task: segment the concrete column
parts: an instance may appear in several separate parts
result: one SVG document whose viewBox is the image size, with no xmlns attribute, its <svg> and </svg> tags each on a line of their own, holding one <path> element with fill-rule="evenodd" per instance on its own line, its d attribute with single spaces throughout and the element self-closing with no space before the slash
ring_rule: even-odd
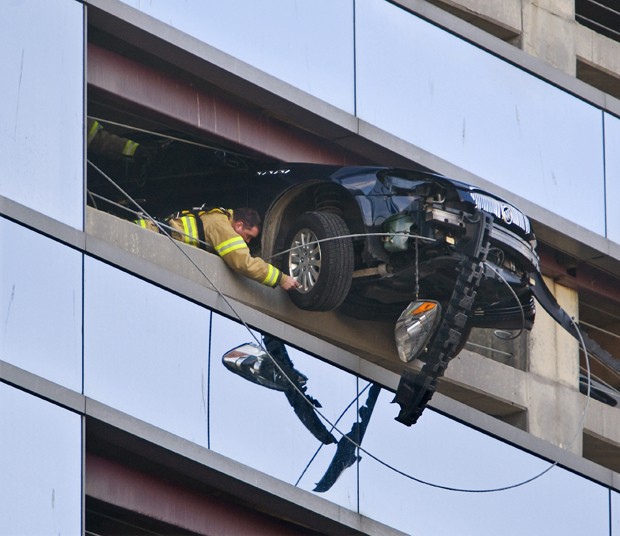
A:
<svg viewBox="0 0 620 536">
<path fill-rule="evenodd" d="M 503 0 L 499 2 L 489 2 L 489 0 L 427 0 L 443 9 L 459 17 L 506 41 L 512 42 L 515 37 L 521 35 L 522 27 L 521 0 Z"/>
<path fill-rule="evenodd" d="M 542 308 L 538 306 L 534 328 L 531 333 L 529 371 L 527 382 L 528 418 L 528 431 L 534 435 L 578 454 L 582 452 L 582 435 L 579 430 L 582 420 L 584 405 L 578 389 L 579 361 L 579 343 L 551 318 Z M 569 315 L 577 319 L 578 315 L 578 296 L 576 291 L 560 285 L 549 279 L 544 279 L 559 303 Z"/>
<path fill-rule="evenodd" d="M 575 34 L 576 30 L 574 0 L 522 0 L 522 11 L 523 25 L 522 48 L 526 53 L 540 58 L 555 67 L 573 76 L 576 74 Z"/>
<path fill-rule="evenodd" d="M 604 36 L 584 26 L 576 24 L 576 39 L 577 75 L 580 79 L 620 99 L 620 43 Z"/>
</svg>

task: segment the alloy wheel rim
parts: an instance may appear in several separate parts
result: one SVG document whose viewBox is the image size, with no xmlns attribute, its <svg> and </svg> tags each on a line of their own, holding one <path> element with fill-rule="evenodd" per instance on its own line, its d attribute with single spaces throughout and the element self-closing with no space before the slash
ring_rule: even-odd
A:
<svg viewBox="0 0 620 536">
<path fill-rule="evenodd" d="M 320 275 L 321 263 L 321 250 L 317 235 L 310 229 L 304 228 L 296 232 L 290 247 L 292 248 L 289 254 L 289 274 L 301 285 L 296 289 L 301 293 L 305 294 L 311 291 L 317 283 Z"/>
</svg>

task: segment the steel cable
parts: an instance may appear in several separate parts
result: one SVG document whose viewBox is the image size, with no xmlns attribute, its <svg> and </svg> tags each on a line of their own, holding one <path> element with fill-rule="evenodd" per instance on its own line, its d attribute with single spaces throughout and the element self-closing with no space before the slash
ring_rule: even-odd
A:
<svg viewBox="0 0 620 536">
<path fill-rule="evenodd" d="M 304 393 L 297 386 L 284 372 L 280 366 L 236 310 L 230 301 L 217 287 L 209 277 L 183 249 L 177 241 L 165 229 L 171 229 L 155 219 L 136 201 L 102 170 L 88 159 L 87 163 L 111 184 L 131 203 L 137 208 L 136 214 L 141 215 L 154 223 L 163 235 L 167 236 L 181 253 L 207 281 L 230 309 L 233 315 L 244 327 L 256 343 L 269 357 L 280 372 L 291 384 L 294 389 L 305 399 Z M 349 441 L 358 449 L 384 467 L 414 482 L 437 489 L 463 493 L 489 493 L 510 490 L 527 484 L 541 477 L 557 465 L 560 461 L 555 461 L 542 471 L 531 477 L 513 484 L 499 487 L 478 489 L 472 488 L 462 488 L 439 484 L 421 479 L 403 471 L 381 459 L 365 449 L 344 433 L 337 427 L 338 419 L 334 424 L 317 408 L 313 406 L 313 410 L 334 430 Z M 567 448 L 571 447 L 582 432 L 590 400 L 590 368 L 589 355 L 581 334 L 578 324 L 571 318 L 579 336 L 581 346 L 585 355 L 587 369 L 588 385 L 585 405 L 578 429 Z M 369 236 L 390 236 L 406 234 L 413 238 L 432 241 L 432 239 L 407 233 L 362 233 L 336 237 L 332 237 L 316 241 L 318 243 L 331 240 Z M 101 197 L 89 191 L 89 195 L 97 197 L 133 213 L 129 208 Z M 211 149 L 216 149 L 207 145 L 191 142 L 177 138 L 167 137 Z M 500 274 L 500 277 L 513 293 L 521 307 L 521 311 L 523 316 L 523 309 L 514 291 Z M 292 248 L 274 255 L 268 259 L 290 252 Z M 144 130 L 140 131 L 160 135 Z M 355 400 L 344 410 L 346 411 Z"/>
</svg>

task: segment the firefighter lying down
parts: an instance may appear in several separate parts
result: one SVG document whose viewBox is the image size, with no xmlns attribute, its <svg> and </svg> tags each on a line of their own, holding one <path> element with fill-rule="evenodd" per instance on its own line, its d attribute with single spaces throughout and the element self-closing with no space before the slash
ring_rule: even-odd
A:
<svg viewBox="0 0 620 536">
<path fill-rule="evenodd" d="M 295 289 L 298 285 L 296 280 L 260 258 L 251 256 L 248 243 L 259 235 L 261 223 L 260 217 L 255 210 L 249 208 L 225 209 L 220 207 L 206 210 L 190 210 L 179 212 L 165 219 L 165 223 L 170 229 L 172 238 L 217 254 L 235 272 L 272 288 L 279 286 L 285 290 Z M 135 221 L 139 226 L 159 233 L 159 228 L 154 221 L 144 218 Z"/>
</svg>

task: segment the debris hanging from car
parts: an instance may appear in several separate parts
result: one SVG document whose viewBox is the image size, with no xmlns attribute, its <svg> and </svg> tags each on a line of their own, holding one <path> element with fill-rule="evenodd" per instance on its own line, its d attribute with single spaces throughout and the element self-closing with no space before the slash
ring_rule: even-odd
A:
<svg viewBox="0 0 620 536">
<path fill-rule="evenodd" d="M 124 177 L 123 188 L 131 197 L 145 200 L 150 214 L 161 216 L 205 203 L 233 207 L 252 205 L 263 217 L 260 255 L 297 280 L 301 287 L 288 293 L 299 308 L 314 311 L 336 310 L 355 319 L 383 319 L 394 323 L 399 356 L 405 363 L 394 401 L 401 407 L 397 419 L 408 426 L 416 422 L 428 403 L 448 365 L 465 344 L 473 327 L 507 330 L 531 330 L 535 317 L 535 300 L 575 338 L 579 327 L 560 307 L 545 284 L 540 271 L 536 240 L 528 217 L 511 203 L 478 187 L 423 170 L 407 170 L 376 166 L 345 166 L 310 164 L 291 164 L 240 157 L 222 150 L 200 150 L 182 143 L 171 142 L 150 163 L 147 176 L 136 176 L 119 166 L 117 176 Z M 89 178 L 89 198 L 110 199 L 122 205 L 126 201 L 95 174 Z M 587 350 L 598 356 L 606 353 L 585 337 Z M 111 205 L 105 208 L 126 218 L 124 211 Z"/>
</svg>

